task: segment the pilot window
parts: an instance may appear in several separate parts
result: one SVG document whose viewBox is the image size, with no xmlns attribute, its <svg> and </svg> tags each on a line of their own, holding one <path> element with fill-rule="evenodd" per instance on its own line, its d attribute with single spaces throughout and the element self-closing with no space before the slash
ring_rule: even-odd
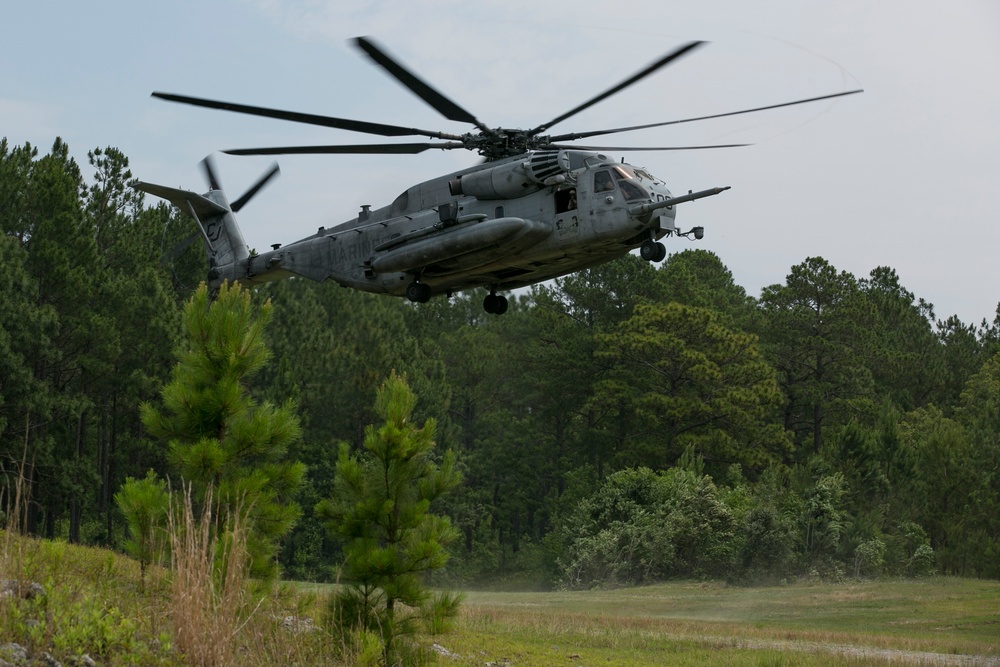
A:
<svg viewBox="0 0 1000 667">
<path fill-rule="evenodd" d="M 556 213 L 562 213 L 577 209 L 577 200 L 575 187 L 562 190 L 555 191 L 555 203 Z"/>
<path fill-rule="evenodd" d="M 610 191 L 615 189 L 614 181 L 608 171 L 599 171 L 595 173 L 594 182 L 594 192 L 596 193 Z"/>
<path fill-rule="evenodd" d="M 644 188 L 635 182 L 635 173 L 632 168 L 626 165 L 616 165 L 613 169 L 613 173 L 626 200 L 648 199 L 649 195 Z"/>
<path fill-rule="evenodd" d="M 647 199 L 650 197 L 643 187 L 630 180 L 623 180 L 618 182 L 626 200 Z"/>
</svg>

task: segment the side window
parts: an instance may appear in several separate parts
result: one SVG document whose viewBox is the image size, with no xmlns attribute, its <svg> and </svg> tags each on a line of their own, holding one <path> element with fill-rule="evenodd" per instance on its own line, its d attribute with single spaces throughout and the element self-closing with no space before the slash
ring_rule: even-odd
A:
<svg viewBox="0 0 1000 667">
<path fill-rule="evenodd" d="M 608 171 L 599 171 L 595 173 L 594 180 L 594 192 L 597 193 L 611 191 L 615 189 L 615 185 L 611 175 Z"/>
<path fill-rule="evenodd" d="M 504 216 L 504 207 L 502 206 L 498 206 L 496 207 L 495 208 L 495 213 L 494 217 L 497 219 L 505 217 Z"/>
<path fill-rule="evenodd" d="M 555 205 L 556 213 L 562 213 L 577 209 L 576 188 L 570 188 L 563 190 L 559 190 L 555 192 Z"/>
</svg>

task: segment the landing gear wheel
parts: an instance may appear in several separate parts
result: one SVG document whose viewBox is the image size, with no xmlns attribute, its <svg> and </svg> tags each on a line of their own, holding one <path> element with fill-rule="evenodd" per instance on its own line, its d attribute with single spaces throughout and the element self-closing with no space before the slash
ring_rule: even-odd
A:
<svg viewBox="0 0 1000 667">
<path fill-rule="evenodd" d="M 407 286 L 406 297 L 409 301 L 416 303 L 426 303 L 431 298 L 431 289 L 429 285 L 424 284 L 414 281 Z"/>
<path fill-rule="evenodd" d="M 647 239 L 640 247 L 640 255 L 642 259 L 652 262 L 659 262 L 666 258 L 667 252 L 665 245 L 652 239 Z"/>
<path fill-rule="evenodd" d="M 654 261 L 658 251 L 657 246 L 658 245 L 653 239 L 647 239 L 640 247 L 640 257 L 647 261 Z"/>
<path fill-rule="evenodd" d="M 492 292 L 484 298 L 483 305 L 484 311 L 491 314 L 502 315 L 508 310 L 509 303 L 506 297 Z"/>
</svg>

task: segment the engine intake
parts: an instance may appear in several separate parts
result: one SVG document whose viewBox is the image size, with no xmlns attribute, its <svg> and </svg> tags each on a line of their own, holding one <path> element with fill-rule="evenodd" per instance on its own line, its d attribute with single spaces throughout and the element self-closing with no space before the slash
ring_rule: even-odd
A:
<svg viewBox="0 0 1000 667">
<path fill-rule="evenodd" d="M 564 151 L 539 151 L 529 155 L 527 160 L 510 162 L 463 175 L 449 183 L 449 188 L 452 195 L 469 195 L 481 200 L 490 200 L 516 198 L 536 192 L 545 187 L 564 182 L 570 170 L 569 158 Z"/>
</svg>

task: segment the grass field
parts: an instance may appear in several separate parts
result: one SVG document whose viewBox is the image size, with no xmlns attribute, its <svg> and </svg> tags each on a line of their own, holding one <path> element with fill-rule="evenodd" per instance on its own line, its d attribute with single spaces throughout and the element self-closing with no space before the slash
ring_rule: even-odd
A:
<svg viewBox="0 0 1000 667">
<path fill-rule="evenodd" d="M 1000 582 L 934 578 L 922 580 L 743 588 L 711 583 L 673 583 L 641 588 L 607 591 L 533 593 L 469 592 L 460 625 L 454 634 L 436 639 L 453 656 L 444 662 L 459 665 L 637 665 L 678 665 L 919 664 L 1000 665 Z"/>
<path fill-rule="evenodd" d="M 453 633 L 420 639 L 421 645 L 438 647 L 437 664 L 476 667 L 687 665 L 1000 665 L 1000 582 L 947 578 L 917 580 L 811 584 L 758 588 L 730 587 L 720 583 L 677 582 L 642 588 L 575 592 L 469 592 Z M 197 663 L 177 642 L 178 608 L 171 604 L 169 576 L 157 568 L 142 581 L 136 562 L 109 551 L 0 534 L 0 581 L 41 582 L 47 593 L 36 600 L 0 595 L 0 643 L 19 642 L 37 660 L 46 651 L 67 665 L 86 653 L 102 666 L 131 665 L 174 667 Z M 232 656 L 211 665 L 357 665 L 360 653 L 352 647 L 338 646 L 311 622 L 319 622 L 330 586 L 303 584 L 248 601 L 252 616 L 224 637 L 233 644 Z M 306 632 L 285 619 L 307 617 Z"/>
</svg>

